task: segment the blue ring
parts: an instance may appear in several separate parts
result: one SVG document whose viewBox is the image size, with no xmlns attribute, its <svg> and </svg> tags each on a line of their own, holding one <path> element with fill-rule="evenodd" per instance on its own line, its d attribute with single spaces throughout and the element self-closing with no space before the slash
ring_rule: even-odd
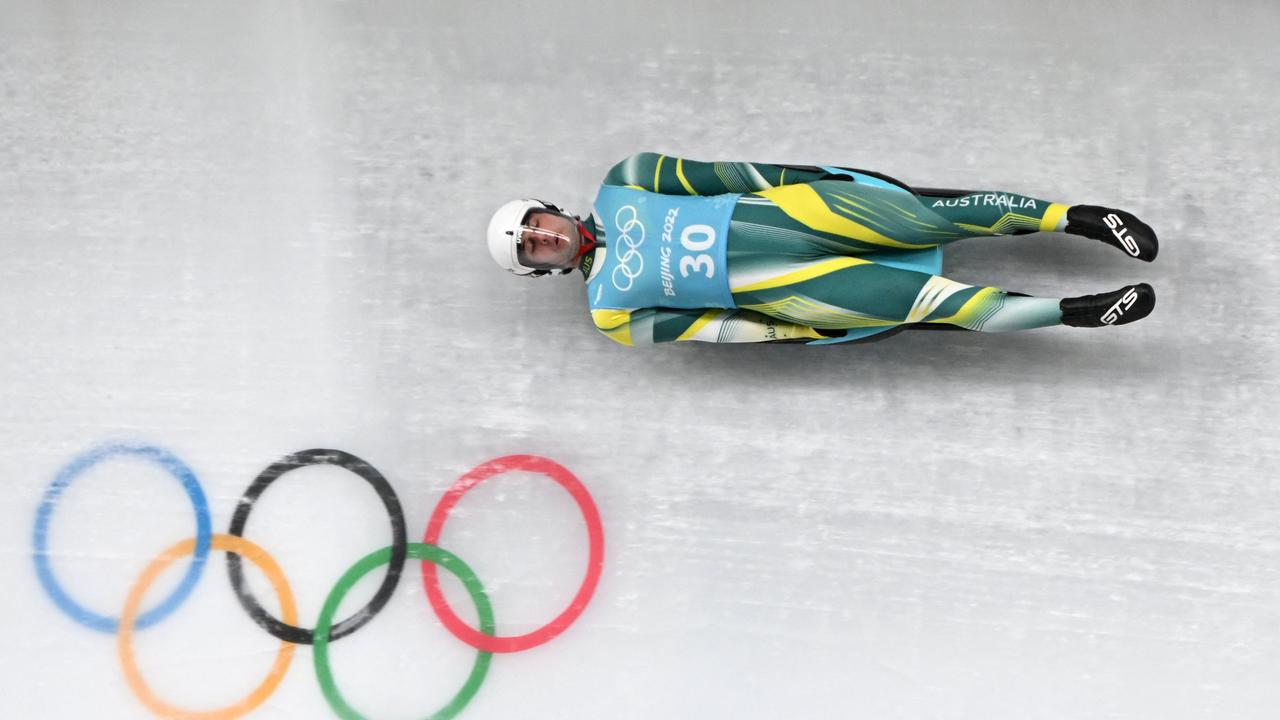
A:
<svg viewBox="0 0 1280 720">
<path fill-rule="evenodd" d="M 51 485 L 46 489 L 37 512 L 33 535 L 33 558 L 40 583 L 57 606 L 75 621 L 94 630 L 110 633 L 118 631 L 118 618 L 95 613 L 83 607 L 70 597 L 55 578 L 48 557 L 48 530 L 51 516 L 62 493 L 75 478 L 98 463 L 114 456 L 129 455 L 153 461 L 163 468 L 183 485 L 195 509 L 197 532 L 193 559 L 181 583 L 160 605 L 139 616 L 135 626 L 139 629 L 147 628 L 168 616 L 186 599 L 198 581 L 211 548 L 211 516 L 206 496 L 193 471 L 177 457 L 168 451 L 154 446 L 109 444 L 90 450 L 75 458 L 60 470 Z"/>
</svg>

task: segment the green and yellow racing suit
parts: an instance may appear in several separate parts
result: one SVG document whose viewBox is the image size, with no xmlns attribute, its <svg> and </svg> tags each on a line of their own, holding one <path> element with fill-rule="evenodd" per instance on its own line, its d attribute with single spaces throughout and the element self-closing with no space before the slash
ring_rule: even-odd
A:
<svg viewBox="0 0 1280 720">
<path fill-rule="evenodd" d="M 965 285 L 938 275 L 885 264 L 898 253 L 920 252 L 964 238 L 1064 229 L 1067 205 L 1005 192 L 980 192 L 914 189 L 880 174 L 843 168 L 736 162 L 701 162 L 641 152 L 612 167 L 603 184 L 668 195 L 740 195 L 733 206 L 727 237 L 728 282 L 735 308 L 594 308 L 593 321 L 606 336 L 626 345 L 691 340 L 714 342 L 828 342 L 874 330 L 930 325 L 985 331 L 1018 330 L 1059 324 L 1061 316 L 1057 298 L 1035 298 L 990 287 Z M 606 247 L 605 226 L 594 213 L 583 224 Z M 579 268 L 589 279 L 596 258 L 594 253 L 585 256 Z"/>
</svg>

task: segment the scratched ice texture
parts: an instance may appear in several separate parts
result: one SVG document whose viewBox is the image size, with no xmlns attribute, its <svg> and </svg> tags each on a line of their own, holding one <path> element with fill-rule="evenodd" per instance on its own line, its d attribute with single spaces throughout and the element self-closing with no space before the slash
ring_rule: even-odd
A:
<svg viewBox="0 0 1280 720">
<path fill-rule="evenodd" d="M 1277 170 L 1280 166 L 1280 7 L 1268 0 L 1020 3 L 1016 0 L 696 3 L 554 0 L 542 3 L 0 0 L 0 623 L 1 715 L 18 718 L 147 717 L 122 672 L 114 637 L 74 623 L 39 584 L 32 551 L 37 506 L 61 467 L 103 442 L 156 445 L 188 463 L 207 494 L 214 532 L 225 532 L 241 493 L 268 464 L 304 448 L 336 448 L 363 458 L 389 479 L 416 542 L 444 491 L 469 468 L 506 454 L 536 453 L 569 467 L 595 498 L 605 531 L 604 575 L 583 616 L 555 640 L 522 653 L 498 654 L 462 718 L 1275 718 L 1280 701 L 1280 486 L 1277 481 Z M 1099 243 L 1053 234 L 969 241 L 947 251 L 949 277 L 1057 297 L 1151 282 L 1160 298 L 1150 319 L 1114 330 L 1048 329 L 1019 334 L 920 333 L 873 345 L 840 347 L 673 345 L 631 350 L 608 341 L 590 325 L 579 277 L 517 281 L 496 269 L 480 244 L 489 212 L 508 198 L 532 193 L 584 212 L 609 165 L 642 149 L 697 159 L 850 164 L 927 186 L 993 189 L 1132 209 L 1162 234 L 1159 261 L 1142 265 Z M 587 531 L 570 495 L 536 474 L 511 473 L 476 486 L 447 523 L 440 543 L 470 564 L 492 598 L 500 634 L 531 632 L 566 607 L 586 569 Z M 89 610 L 116 617 L 144 565 L 193 531 L 191 506 L 179 483 L 156 464 L 120 457 L 85 470 L 64 492 L 48 526 L 48 559 L 64 590 Z M 287 473 L 255 505 L 245 534 L 279 561 L 309 627 L 340 573 L 390 540 L 386 511 L 366 483 L 336 467 Z M 262 680 L 279 646 L 239 608 L 216 550 L 185 604 L 134 640 L 141 675 L 157 697 L 199 710 L 231 704 Z M 342 694 L 368 717 L 420 717 L 444 705 L 462 684 L 476 655 L 432 615 L 413 562 L 383 612 L 330 650 Z M 316 718 L 330 714 L 305 646 L 254 718 Z M 173 587 L 190 561 L 182 558 L 146 596 L 153 606 Z M 371 598 L 380 570 L 356 587 L 339 616 Z M 475 621 L 460 583 L 447 590 L 464 620 Z M 266 581 L 251 570 L 249 587 L 276 613 Z"/>
</svg>

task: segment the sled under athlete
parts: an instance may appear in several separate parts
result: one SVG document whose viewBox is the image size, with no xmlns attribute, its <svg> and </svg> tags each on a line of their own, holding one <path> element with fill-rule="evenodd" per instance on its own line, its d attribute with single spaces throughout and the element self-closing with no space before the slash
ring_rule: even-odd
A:
<svg viewBox="0 0 1280 720">
<path fill-rule="evenodd" d="M 1154 289 L 1143 282 L 1102 294 L 1068 298 L 1044 298 L 956 282 L 941 276 L 941 247 L 962 238 L 1055 231 L 1102 241 L 1137 259 L 1151 262 L 1159 246 L 1154 231 L 1130 212 L 1098 206 L 1061 204 L 1007 192 L 913 188 L 880 173 L 830 166 L 806 166 L 737 162 L 701 162 L 641 152 L 611 168 L 586 219 L 572 216 L 553 204 L 531 198 L 503 204 L 488 224 L 488 249 L 497 263 L 516 275 L 541 276 L 582 271 L 594 323 L 605 335 L 625 345 L 675 341 L 828 343 L 878 339 L 906 329 L 957 329 L 992 332 L 1055 326 L 1102 327 L 1131 323 L 1148 315 L 1155 305 Z"/>
</svg>

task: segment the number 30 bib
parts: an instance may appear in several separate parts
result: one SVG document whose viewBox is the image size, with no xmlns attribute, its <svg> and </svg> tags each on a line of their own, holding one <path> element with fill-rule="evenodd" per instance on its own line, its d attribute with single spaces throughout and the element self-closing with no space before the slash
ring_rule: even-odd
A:
<svg viewBox="0 0 1280 720">
<path fill-rule="evenodd" d="M 651 307 L 684 308 L 735 308 L 730 291 L 726 262 L 727 237 L 730 219 L 739 194 L 708 196 L 672 196 L 605 184 L 594 201 L 594 210 L 604 242 L 603 259 L 598 254 L 588 284 L 588 295 L 591 309 L 629 309 Z"/>
</svg>

